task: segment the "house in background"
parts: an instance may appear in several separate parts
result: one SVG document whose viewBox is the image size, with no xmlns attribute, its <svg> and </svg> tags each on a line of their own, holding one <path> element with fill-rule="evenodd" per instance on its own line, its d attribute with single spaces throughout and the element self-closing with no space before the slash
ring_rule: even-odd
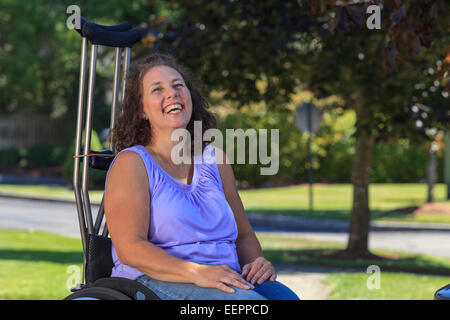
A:
<svg viewBox="0 0 450 320">
<path fill-rule="evenodd" d="M 27 148 L 42 142 L 55 143 L 61 142 L 61 136 L 62 124 L 56 120 L 51 119 L 47 116 L 36 114 L 32 112 L 21 112 L 8 115 L 2 115 L 0 118 L 0 150 L 12 148 Z"/>
</svg>

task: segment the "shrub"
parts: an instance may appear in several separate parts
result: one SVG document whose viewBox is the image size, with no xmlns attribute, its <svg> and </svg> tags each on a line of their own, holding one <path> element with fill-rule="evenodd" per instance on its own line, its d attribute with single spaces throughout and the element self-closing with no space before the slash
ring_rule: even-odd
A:
<svg viewBox="0 0 450 320">
<path fill-rule="evenodd" d="M 20 160 L 20 153 L 18 148 L 8 148 L 6 149 L 0 150 L 0 168 L 9 168 L 16 167 L 18 164 Z"/>
<path fill-rule="evenodd" d="M 233 168 L 236 178 L 242 185 L 253 187 L 267 185 L 276 185 L 302 183 L 308 182 L 308 166 L 307 143 L 308 135 L 297 128 L 294 121 L 294 113 L 278 112 L 259 112 L 248 108 L 233 112 L 223 117 L 219 123 L 224 139 L 226 135 L 226 129 L 240 128 L 245 131 L 250 128 L 259 129 L 268 129 L 268 134 L 270 138 L 270 129 L 279 129 L 279 172 L 273 176 L 264 176 L 260 174 L 260 167 L 266 167 L 266 165 L 256 164 L 248 164 L 248 155 L 245 164 L 233 164 Z M 351 110 L 341 114 L 334 110 L 324 112 L 322 124 L 318 131 L 314 134 L 311 147 L 313 155 L 313 174 L 314 182 L 335 183 L 351 183 L 355 139 L 354 134 L 355 115 Z M 373 150 L 373 160 L 371 170 L 371 182 L 381 183 L 419 182 L 425 178 L 427 157 L 425 145 L 410 145 L 409 140 L 400 139 L 392 143 L 377 143 Z M 438 171 L 436 176 L 438 182 L 442 180 L 442 156 L 438 156 Z M 246 152 L 248 149 L 248 138 L 246 144 Z"/>
<path fill-rule="evenodd" d="M 393 143 L 377 144 L 374 147 L 373 162 L 371 173 L 371 182 L 380 183 L 395 183 L 418 182 L 422 181 L 426 179 L 426 168 L 428 156 L 425 145 L 410 145 L 408 140 L 400 139 Z M 438 155 L 437 160 L 438 162 L 436 174 L 436 182 L 442 181 L 442 170 L 440 170 L 443 157 Z"/>
<path fill-rule="evenodd" d="M 307 148 L 308 134 L 300 131 L 295 124 L 295 114 L 291 112 L 259 112 L 244 109 L 229 114 L 219 122 L 224 138 L 227 128 L 240 128 L 245 131 L 250 128 L 259 129 L 267 129 L 270 139 L 270 129 L 279 129 L 279 172 L 273 176 L 264 176 L 260 174 L 260 167 L 266 167 L 269 165 L 251 164 L 234 164 L 233 168 L 237 180 L 246 186 L 278 185 L 308 182 L 308 159 Z M 324 114 L 322 125 L 314 135 L 311 147 L 313 155 L 312 165 L 314 172 L 313 176 L 315 182 L 350 182 L 354 139 L 352 135 L 354 131 L 354 113 L 348 112 L 341 116 L 337 112 L 331 111 Z M 270 153 L 270 140 L 267 147 Z"/>
<path fill-rule="evenodd" d="M 44 142 L 34 145 L 26 150 L 24 158 L 28 167 L 41 167 L 48 166 L 59 165 L 63 164 L 66 157 L 67 151 L 67 146 L 63 144 L 59 144 Z"/>
</svg>

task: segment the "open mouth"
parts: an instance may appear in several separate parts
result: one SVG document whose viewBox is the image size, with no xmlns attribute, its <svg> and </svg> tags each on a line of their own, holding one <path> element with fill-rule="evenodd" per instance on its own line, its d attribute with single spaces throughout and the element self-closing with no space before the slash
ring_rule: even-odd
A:
<svg viewBox="0 0 450 320">
<path fill-rule="evenodd" d="M 164 109 L 164 113 L 169 114 L 176 114 L 181 112 L 183 108 L 182 104 L 180 104 L 176 103 L 178 104 L 173 104 L 169 106 Z"/>
</svg>

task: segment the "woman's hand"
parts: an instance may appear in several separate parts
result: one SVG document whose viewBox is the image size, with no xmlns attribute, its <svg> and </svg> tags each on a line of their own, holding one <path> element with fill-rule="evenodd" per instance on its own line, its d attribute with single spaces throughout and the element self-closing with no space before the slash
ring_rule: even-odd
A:
<svg viewBox="0 0 450 320">
<path fill-rule="evenodd" d="M 253 289 L 254 287 L 251 283 L 247 282 L 240 274 L 226 265 L 197 265 L 194 275 L 193 283 L 199 287 L 203 287 L 216 288 L 224 291 L 228 293 L 234 293 L 234 289 L 229 286 L 233 286 L 242 289 Z"/>
<path fill-rule="evenodd" d="M 271 262 L 267 260 L 262 256 L 255 259 L 254 261 L 243 266 L 242 271 L 242 277 L 253 284 L 255 283 L 261 284 L 268 279 L 273 283 L 276 279 L 277 275 L 274 267 Z"/>
</svg>

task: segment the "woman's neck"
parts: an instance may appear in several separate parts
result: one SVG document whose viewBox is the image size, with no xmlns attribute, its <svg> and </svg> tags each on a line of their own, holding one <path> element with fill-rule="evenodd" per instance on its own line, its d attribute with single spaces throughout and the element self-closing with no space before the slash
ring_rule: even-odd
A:
<svg viewBox="0 0 450 320">
<path fill-rule="evenodd" d="M 178 141 L 172 141 L 171 137 L 173 131 L 164 131 L 162 132 L 152 133 L 152 141 L 144 147 L 148 150 L 154 155 L 156 155 L 166 162 L 173 164 L 176 162 L 172 158 L 172 151 L 174 147 L 181 143 Z M 190 159 L 190 154 L 189 157 Z"/>
</svg>

